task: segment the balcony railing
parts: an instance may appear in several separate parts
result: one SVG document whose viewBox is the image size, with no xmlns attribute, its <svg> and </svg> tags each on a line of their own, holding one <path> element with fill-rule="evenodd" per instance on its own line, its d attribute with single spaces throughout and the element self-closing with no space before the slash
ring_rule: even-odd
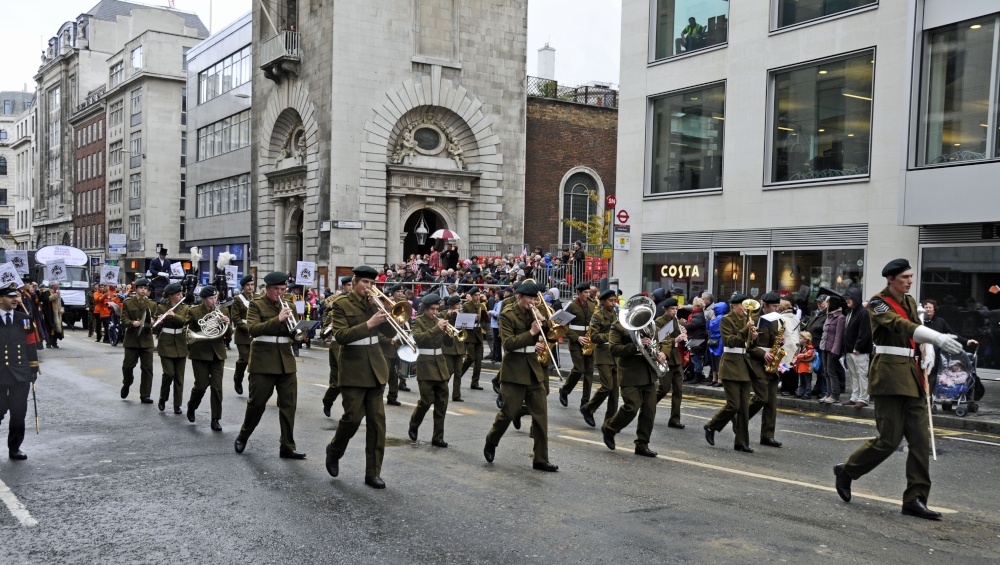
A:
<svg viewBox="0 0 1000 565">
<path fill-rule="evenodd" d="M 588 105 L 612 108 L 618 108 L 618 91 L 604 86 L 586 86 L 572 87 L 560 86 L 557 81 L 537 77 L 527 76 L 527 96 L 531 97 L 546 98 Z"/>
<path fill-rule="evenodd" d="M 294 66 L 287 63 L 296 64 L 300 61 L 300 33 L 292 31 L 281 31 L 276 35 L 262 42 L 260 48 L 260 60 L 262 69 L 275 75 L 280 75 L 295 71 Z"/>
</svg>

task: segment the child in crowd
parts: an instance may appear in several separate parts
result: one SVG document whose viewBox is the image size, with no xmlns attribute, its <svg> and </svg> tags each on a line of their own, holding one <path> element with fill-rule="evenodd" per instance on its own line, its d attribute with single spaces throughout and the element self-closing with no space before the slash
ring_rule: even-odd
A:
<svg viewBox="0 0 1000 565">
<path fill-rule="evenodd" d="M 806 331 L 801 331 L 799 337 L 799 349 L 795 356 L 795 369 L 798 375 L 799 387 L 796 391 L 796 396 L 809 401 L 812 387 L 812 363 L 816 354 L 812 341 L 812 336 L 810 332 Z"/>
<path fill-rule="evenodd" d="M 947 369 L 941 371 L 938 376 L 938 384 L 935 391 L 939 398 L 954 398 L 962 393 L 968 379 L 968 374 L 965 370 L 960 361 L 954 359 Z"/>
</svg>

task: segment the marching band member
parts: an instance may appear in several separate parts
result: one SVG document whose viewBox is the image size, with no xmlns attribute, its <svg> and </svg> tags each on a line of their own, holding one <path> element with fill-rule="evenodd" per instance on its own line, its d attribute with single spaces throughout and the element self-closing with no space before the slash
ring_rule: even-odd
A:
<svg viewBox="0 0 1000 565">
<path fill-rule="evenodd" d="M 620 378 L 620 393 L 623 403 L 611 418 L 605 421 L 601 428 L 605 445 L 613 451 L 616 447 L 615 436 L 638 416 L 637 435 L 635 442 L 635 454 L 655 458 L 657 454 L 648 448 L 656 413 L 656 399 L 657 377 L 656 372 L 639 349 L 640 345 L 647 346 L 652 342 L 646 337 L 641 338 L 641 344 L 634 343 L 631 334 L 616 320 L 611 326 L 608 337 L 610 352 L 617 359 Z M 665 355 L 657 351 L 659 363 L 665 362 Z"/>
<path fill-rule="evenodd" d="M 20 448 L 25 435 L 25 419 L 28 407 L 28 397 L 39 370 L 38 355 L 35 345 L 36 336 L 30 317 L 18 308 L 21 295 L 14 282 L 0 292 L 0 342 L 4 351 L 4 360 L 0 368 L 0 418 L 9 412 L 8 455 L 11 460 L 26 460 L 27 456 Z"/>
<path fill-rule="evenodd" d="M 454 384 L 452 394 L 452 401 L 458 402 L 462 402 L 460 386 L 461 371 L 463 366 L 463 362 L 466 354 L 465 343 L 446 334 L 443 344 L 443 353 L 447 362 L 449 375 L 454 379 Z M 447 300 L 447 304 L 448 310 L 445 317 L 454 327 L 457 316 L 461 309 L 461 298 L 457 295 L 452 295 Z"/>
<path fill-rule="evenodd" d="M 484 304 L 480 301 L 480 290 L 478 286 L 473 286 L 469 291 L 469 296 L 462 309 L 463 313 L 476 314 L 476 329 L 467 330 L 466 349 L 466 358 L 459 376 L 453 385 L 460 391 L 461 379 L 470 366 L 474 369 L 471 379 L 470 390 L 483 390 L 479 383 L 481 374 L 484 347 L 483 338 L 485 331 L 489 329 L 488 318 Z M 486 328 L 482 327 L 486 323 Z"/>
<path fill-rule="evenodd" d="M 288 319 L 292 318 L 295 306 L 283 298 L 287 289 L 287 277 L 284 273 L 275 271 L 265 276 L 265 295 L 250 301 L 247 317 L 249 333 L 253 339 L 248 370 L 248 398 L 245 416 L 240 432 L 234 442 L 234 448 L 237 453 L 243 453 L 247 442 L 264 413 L 268 400 L 277 390 L 277 406 L 279 411 L 280 439 L 279 457 L 287 459 L 305 459 L 306 454 L 296 451 L 294 436 L 294 421 L 297 402 L 297 366 L 290 344 L 295 335 L 290 331 Z"/>
<path fill-rule="evenodd" d="M 326 467 L 330 475 L 336 477 L 339 473 L 339 461 L 343 456 L 349 442 L 358 430 L 363 418 L 366 422 L 366 459 L 365 484 L 375 489 L 384 489 L 386 485 L 380 475 L 384 452 L 386 431 L 383 392 L 389 377 L 389 369 L 378 341 L 378 334 L 388 335 L 392 333 L 385 310 L 375 305 L 369 293 L 378 275 L 374 268 L 367 266 L 354 267 L 354 279 L 352 292 L 346 298 L 333 303 L 331 321 L 335 338 L 341 345 L 338 376 L 344 412 L 331 442 L 326 449 Z"/>
<path fill-rule="evenodd" d="M 410 390 L 405 384 L 404 380 L 399 371 L 399 363 L 397 352 L 399 341 L 394 331 L 390 331 L 391 336 L 379 335 L 379 342 L 389 368 L 388 390 L 386 404 L 399 407 L 398 390 Z M 386 294 L 398 303 L 404 303 L 406 299 L 404 285 L 396 284 L 387 289 Z M 408 321 L 406 327 L 410 326 Z"/>
<path fill-rule="evenodd" d="M 200 291 L 201 303 L 189 309 L 188 328 L 191 332 L 204 332 L 199 323 L 210 317 L 219 317 L 227 326 L 220 336 L 198 341 L 190 344 L 189 351 L 195 381 L 190 397 L 187 410 L 187 417 L 190 422 L 195 422 L 195 413 L 207 389 L 211 386 L 211 430 L 222 431 L 220 422 L 222 409 L 222 388 L 224 365 L 227 355 L 224 339 L 232 332 L 232 325 L 229 317 L 217 312 L 218 289 L 212 285 L 206 285 Z M 217 319 L 213 323 L 219 323 Z"/>
<path fill-rule="evenodd" d="M 515 281 L 512 285 L 514 292 L 510 297 L 503 299 L 500 311 L 501 315 L 504 309 L 518 301 L 517 290 L 522 282 Z M 501 364 L 501 368 L 492 380 L 492 387 L 496 395 L 500 396 L 500 372 L 502 369 L 502 362 Z M 534 281 L 531 279 L 526 279 L 524 282 Z M 499 406 L 499 399 L 498 401 L 498 408 Z"/>
<path fill-rule="evenodd" d="M 604 420 L 604 424 L 614 415 L 618 408 L 620 383 L 615 359 L 610 352 L 609 341 L 611 327 L 617 320 L 616 311 L 618 300 L 616 292 L 612 290 L 607 290 L 600 295 L 599 306 L 592 317 L 589 326 L 592 341 L 596 344 L 594 357 L 599 376 L 599 387 L 588 403 L 580 408 L 586 423 L 592 427 L 596 425 L 593 415 L 603 402 L 608 401 Z"/>
<path fill-rule="evenodd" d="M 140 278 L 135 283 L 135 295 L 126 299 L 121 308 L 121 325 L 124 329 L 123 385 L 121 391 L 121 399 L 128 397 L 130 387 L 134 381 L 133 372 L 136 364 L 140 364 L 141 375 L 140 388 L 140 401 L 145 404 L 152 404 L 151 394 L 153 374 L 152 369 L 154 340 L 151 328 L 153 313 L 156 308 L 155 302 L 149 299 L 150 283 L 146 278 Z"/>
<path fill-rule="evenodd" d="M 232 320 L 232 325 L 235 329 L 234 339 L 239 356 L 235 366 L 234 389 L 239 396 L 244 393 L 243 382 L 248 364 L 252 340 L 249 333 L 247 318 L 250 301 L 254 299 L 253 292 L 255 281 L 253 275 L 247 274 L 240 279 L 241 293 L 236 294 L 233 303 L 230 308 L 230 316 Z"/>
<path fill-rule="evenodd" d="M 412 414 L 409 424 L 408 435 L 411 441 L 417 441 L 419 427 L 428 410 L 433 406 L 433 432 L 431 445 L 444 448 L 449 446 L 444 440 L 444 426 L 448 400 L 448 382 L 451 371 L 442 350 L 445 337 L 446 320 L 438 318 L 440 296 L 436 294 L 429 294 L 422 299 L 423 313 L 414 320 L 413 338 L 418 348 L 417 371 L 417 380 L 420 392 L 420 398 Z"/>
<path fill-rule="evenodd" d="M 162 412 L 170 395 L 172 385 L 174 396 L 174 414 L 180 414 L 184 387 L 184 381 L 188 352 L 188 347 L 184 330 L 188 317 L 188 306 L 181 304 L 183 300 L 183 289 L 179 283 L 170 283 L 165 288 L 163 293 L 168 302 L 157 305 L 156 319 L 161 321 L 153 330 L 157 337 L 157 352 L 161 362 L 162 376 L 158 407 Z"/>
<path fill-rule="evenodd" d="M 784 340 L 784 336 L 777 333 L 777 321 L 781 316 L 776 312 L 781 299 L 777 292 L 767 292 L 761 298 L 762 307 L 758 325 L 758 335 L 755 346 L 748 354 L 752 370 L 751 376 L 751 387 L 753 394 L 753 400 L 749 406 L 748 420 L 753 418 L 758 412 L 762 412 L 762 418 L 760 434 L 760 445 L 779 448 L 783 445 L 774 438 L 776 426 L 778 386 L 778 373 L 766 373 L 765 364 L 773 359 L 772 348 L 776 342 Z"/>
<path fill-rule="evenodd" d="M 661 303 L 665 313 L 654 321 L 658 332 L 667 327 L 666 335 L 659 339 L 660 350 L 665 356 L 668 368 L 667 372 L 659 379 L 659 385 L 656 397 L 657 403 L 668 395 L 671 394 L 671 412 L 667 427 L 679 429 L 686 428 L 680 421 L 682 398 L 682 386 L 683 376 L 679 343 L 683 341 L 686 335 L 677 316 L 678 302 L 677 298 L 670 298 Z"/>
<path fill-rule="evenodd" d="M 567 312 L 574 314 L 575 318 L 569 322 L 566 335 L 573 364 L 572 371 L 559 391 L 559 401 L 564 407 L 568 406 L 568 397 L 582 377 L 583 381 L 583 388 L 580 406 L 585 406 L 590 400 L 593 379 L 594 361 L 594 354 L 584 355 L 583 347 L 589 344 L 590 340 L 585 335 L 588 329 L 595 310 L 594 306 L 590 300 L 590 283 L 581 283 L 576 286 L 579 295 L 566 308 Z"/>
<path fill-rule="evenodd" d="M 326 417 L 331 417 L 332 404 L 336 400 L 340 393 L 338 378 L 339 367 L 338 362 L 341 348 L 331 330 L 328 334 L 329 350 L 328 354 L 330 370 L 329 377 L 329 385 L 323 399 L 323 412 Z M 341 276 L 340 281 L 340 292 L 328 300 L 327 310 L 324 315 L 323 328 L 329 328 L 331 323 L 332 306 L 338 301 L 347 297 L 352 289 L 353 276 Z"/>
<path fill-rule="evenodd" d="M 748 429 L 752 363 L 746 353 L 745 347 L 748 342 L 754 343 L 758 336 L 754 321 L 741 304 L 748 296 L 737 292 L 729 300 L 731 309 L 723 318 L 720 325 L 721 338 L 724 346 L 723 355 L 720 362 L 720 377 L 724 388 L 726 403 L 704 427 L 706 441 L 714 447 L 714 433 L 723 430 L 731 420 L 736 437 L 734 447 L 736 451 L 754 453 L 749 444 L 749 433 Z"/>
<path fill-rule="evenodd" d="M 500 386 L 503 403 L 487 436 L 484 451 L 486 462 L 493 462 L 497 445 L 511 423 L 517 418 L 523 402 L 527 402 L 528 412 L 532 418 L 532 432 L 534 440 L 533 469 L 549 472 L 557 472 L 558 466 L 550 463 L 548 459 L 547 424 L 547 371 L 539 362 L 537 356 L 545 348 L 543 328 L 532 309 L 541 288 L 533 282 L 524 281 L 517 289 L 517 302 L 503 309 L 500 318 L 501 336 L 504 352 L 501 368 L 502 373 Z"/>
</svg>

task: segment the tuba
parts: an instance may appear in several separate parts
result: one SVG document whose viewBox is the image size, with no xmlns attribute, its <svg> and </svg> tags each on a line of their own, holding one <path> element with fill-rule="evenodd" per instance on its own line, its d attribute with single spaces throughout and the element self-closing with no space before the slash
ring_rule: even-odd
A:
<svg viewBox="0 0 1000 565">
<path fill-rule="evenodd" d="M 628 331 L 632 339 L 645 359 L 655 371 L 658 377 L 664 376 L 668 369 L 665 363 L 660 363 L 658 359 L 659 350 L 654 319 L 656 310 L 655 305 L 651 299 L 642 295 L 637 295 L 629 299 L 619 313 L 618 318 L 619 323 Z M 647 345 L 642 345 L 641 340 L 648 337 L 651 342 Z"/>
<path fill-rule="evenodd" d="M 201 332 L 194 332 L 187 328 L 185 333 L 188 344 L 220 338 L 224 336 L 228 330 L 230 322 L 226 322 L 220 308 L 217 304 L 215 309 L 197 322 Z"/>
</svg>

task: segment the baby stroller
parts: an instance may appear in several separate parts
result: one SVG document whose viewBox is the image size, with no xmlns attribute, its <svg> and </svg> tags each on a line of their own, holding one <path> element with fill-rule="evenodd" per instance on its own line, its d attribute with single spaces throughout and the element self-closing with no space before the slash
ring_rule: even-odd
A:
<svg viewBox="0 0 1000 565">
<path fill-rule="evenodd" d="M 934 389 L 932 396 L 933 403 L 932 412 L 936 413 L 938 403 L 945 412 L 953 410 L 957 416 L 964 417 L 970 412 L 978 412 L 978 402 L 984 394 L 985 390 L 976 373 L 977 346 L 972 353 L 963 352 L 953 355 L 942 352 L 939 356 L 938 382 Z"/>
<path fill-rule="evenodd" d="M 120 321 L 121 313 L 120 308 L 117 303 L 109 302 L 108 306 L 111 312 L 107 330 L 107 336 L 109 341 L 112 346 L 116 346 L 121 341 L 121 334 Z"/>
</svg>

